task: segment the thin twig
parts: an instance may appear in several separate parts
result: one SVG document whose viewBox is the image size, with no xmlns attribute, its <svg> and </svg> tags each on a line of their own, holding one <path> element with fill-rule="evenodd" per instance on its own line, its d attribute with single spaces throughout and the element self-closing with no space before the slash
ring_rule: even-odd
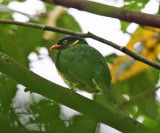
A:
<svg viewBox="0 0 160 133">
<path fill-rule="evenodd" d="M 143 57 L 139 55 L 125 47 L 120 46 L 112 42 L 98 36 L 93 34 L 93 33 L 88 32 L 88 33 L 75 32 L 73 31 L 61 28 L 53 27 L 48 26 L 39 24 L 22 22 L 15 21 L 9 20 L 2 20 L 1 18 L 0 23 L 7 24 L 12 24 L 24 26 L 36 28 L 44 30 L 52 31 L 66 34 L 82 37 L 87 38 L 91 38 L 106 44 L 122 52 L 139 61 L 149 65 L 155 68 L 160 70 L 160 64 L 157 63 Z"/>
<path fill-rule="evenodd" d="M 156 86 L 158 87 L 155 87 L 144 92 L 140 94 L 139 94 L 136 96 L 132 98 L 128 101 L 125 102 L 121 104 L 121 106 L 125 106 L 130 104 L 131 103 L 135 103 L 133 102 L 140 101 L 142 99 L 143 99 L 148 96 L 154 93 L 156 92 L 154 91 L 157 91 L 160 87 L 160 86 Z"/>
</svg>

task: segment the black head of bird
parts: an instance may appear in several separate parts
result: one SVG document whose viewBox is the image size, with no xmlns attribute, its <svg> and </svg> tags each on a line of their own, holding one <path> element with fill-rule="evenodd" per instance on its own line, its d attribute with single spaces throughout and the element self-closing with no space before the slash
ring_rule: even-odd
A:
<svg viewBox="0 0 160 133">
<path fill-rule="evenodd" d="M 52 46 L 50 49 L 50 50 L 57 49 L 58 49 L 58 50 L 67 48 L 77 44 L 87 44 L 87 43 L 84 39 L 77 36 L 68 36 L 66 37 L 65 37 L 60 40 L 59 40 L 57 44 Z"/>
</svg>

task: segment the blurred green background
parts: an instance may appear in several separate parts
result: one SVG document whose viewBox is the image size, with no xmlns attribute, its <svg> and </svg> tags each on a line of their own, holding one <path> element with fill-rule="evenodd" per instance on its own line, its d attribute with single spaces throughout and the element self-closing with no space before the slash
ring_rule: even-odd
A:
<svg viewBox="0 0 160 133">
<path fill-rule="evenodd" d="M 102 130 L 102 125 L 99 124 L 89 119 L 88 117 L 78 113 L 74 113 L 68 117 L 66 112 L 60 104 L 34 93 L 24 92 L 24 88 L 14 80 L 0 72 L 0 132 L 5 133 L 16 132 L 35 132 L 62 133 L 66 132 L 71 133 L 88 133 L 111 132 L 111 129 L 106 128 Z M 158 89 L 159 77 L 159 71 L 140 62 L 136 61 L 132 58 L 121 53 L 116 52 L 116 50 L 111 50 L 110 52 L 106 53 L 105 58 L 109 65 L 112 77 L 112 88 L 115 96 L 118 102 L 118 106 L 121 107 L 125 114 L 141 122 L 145 125 L 157 131 L 157 133 L 160 132 L 160 104 L 159 100 L 160 94 Z M 56 52 L 49 53 L 51 52 L 47 50 L 60 39 L 65 36 L 65 34 L 43 31 L 38 29 L 21 26 L 0 24 L 0 51 L 8 55 L 26 67 L 32 70 L 32 65 L 33 61 L 28 57 L 32 54 L 36 55 L 36 60 L 43 62 L 43 58 L 51 58 L 53 63 Z M 10 9 L 8 5 L 12 2 L 19 3 L 24 3 L 27 1 L 21 0 L 0 0 L 0 19 L 5 19 L 14 20 L 17 13 L 27 16 L 27 18 L 21 20 L 40 24 L 44 24 L 72 30 L 80 32 L 90 30 L 88 29 L 83 29 L 79 22 L 75 20 L 74 16 L 68 13 L 68 9 L 61 7 L 52 5 L 45 3 L 41 3 L 44 7 L 44 11 L 35 11 L 34 15 L 17 10 Z M 128 30 L 134 23 L 131 23 L 120 21 L 121 28 L 117 32 L 121 31 L 122 34 L 128 36 L 128 40 L 126 44 L 126 47 L 143 56 L 154 61 L 159 62 L 160 42 L 160 29 L 149 27 L 136 26 L 131 34 Z M 120 2 L 121 7 L 138 11 L 144 11 L 143 9 L 150 4 L 151 5 L 154 0 L 125 0 Z M 102 96 L 98 94 L 97 101 L 105 105 L 106 104 Z M 159 14 L 159 1 L 155 0 L 157 9 L 154 14 Z M 117 3 L 121 0 L 109 0 L 111 1 L 103 0 L 107 3 Z M 40 51 L 43 47 L 47 54 L 43 55 Z M 116 41 L 116 36 L 112 35 Z M 104 31 L 107 32 L 104 26 Z M 97 16 L 95 15 L 95 22 Z"/>
</svg>

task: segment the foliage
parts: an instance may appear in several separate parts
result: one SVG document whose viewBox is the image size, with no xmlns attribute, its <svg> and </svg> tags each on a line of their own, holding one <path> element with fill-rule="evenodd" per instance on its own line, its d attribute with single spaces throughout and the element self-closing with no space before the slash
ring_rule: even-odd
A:
<svg viewBox="0 0 160 133">
<path fill-rule="evenodd" d="M 139 11 L 145 7 L 145 5 L 150 1 L 148 0 L 132 0 L 134 1 L 130 0 L 124 0 L 124 4 L 123 8 L 134 10 Z M 126 32 L 127 28 L 130 24 L 131 23 L 127 22 L 121 21 L 121 30 L 124 32 Z"/>
<path fill-rule="evenodd" d="M 97 131 L 97 123 L 86 116 L 82 115 L 73 115 L 72 117 L 68 118 L 64 115 L 60 104 L 46 98 L 40 97 L 34 94 L 29 94 L 30 99 L 27 103 L 28 106 L 24 106 L 17 104 L 15 98 L 19 90 L 17 86 L 18 84 L 15 80 L 10 78 L 2 73 L 0 73 L 0 128 L 2 132 L 32 132 L 36 131 L 43 132 L 54 132 L 58 133 L 69 132 L 84 132 L 88 133 Z M 159 125 L 160 121 L 160 105 L 158 100 L 157 100 L 155 91 L 145 96 L 145 92 L 149 90 L 154 89 L 159 80 L 159 71 L 133 59 L 127 55 L 121 56 L 113 53 L 105 57 L 110 66 L 112 78 L 112 88 L 118 102 L 118 104 L 123 113 L 138 120 L 142 117 L 142 123 L 156 131 L 160 131 Z M 31 63 L 28 57 L 34 51 L 40 58 L 39 49 L 43 47 L 48 48 L 58 40 L 67 35 L 59 33 L 56 33 L 52 41 L 49 41 L 43 38 L 44 31 L 38 29 L 25 27 L 21 26 L 0 24 L 0 50 L 16 60 L 20 63 L 29 68 Z M 160 49 L 159 42 L 160 42 L 159 37 L 160 30 L 155 28 L 147 27 L 138 27 L 136 31 L 131 36 L 131 38 L 126 47 L 147 58 L 158 62 Z M 75 21 L 74 17 L 66 13 L 62 13 L 55 21 L 57 27 L 68 29 L 75 31 L 81 31 L 79 24 Z M 131 9 L 139 11 L 145 7 L 149 0 L 124 0 L 124 4 L 123 8 Z M 48 18 L 48 13 L 56 7 L 45 4 L 47 10 L 45 14 L 37 15 L 39 19 L 36 23 L 45 24 Z M 11 13 L 0 13 L 0 19 L 13 19 Z M 124 33 L 130 23 L 121 22 L 121 29 Z M 105 101 L 100 93 L 97 97 L 97 101 L 105 105 Z M 2 0 L 1 4 L 8 6 L 10 1 Z M 47 55 L 53 59 L 56 53 L 50 53 Z M 133 99 L 139 95 L 144 95 L 139 99 Z M 25 121 L 21 119 L 27 119 Z M 19 1 L 23 0 L 16 0 Z"/>
</svg>

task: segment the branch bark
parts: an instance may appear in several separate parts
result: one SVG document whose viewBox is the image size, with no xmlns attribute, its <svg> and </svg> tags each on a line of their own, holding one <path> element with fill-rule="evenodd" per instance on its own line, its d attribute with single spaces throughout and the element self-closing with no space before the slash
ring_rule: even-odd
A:
<svg viewBox="0 0 160 133">
<path fill-rule="evenodd" d="M 55 27 L 52 27 L 44 25 L 32 23 L 25 23 L 16 21 L 8 20 L 0 20 L 0 23 L 7 24 L 12 24 L 24 26 L 36 28 L 44 30 L 57 32 L 71 35 L 76 36 L 87 38 L 91 38 L 101 42 L 110 46 L 128 55 L 136 60 L 137 60 L 144 63 L 149 65 L 155 68 L 160 70 L 160 64 L 157 63 L 143 57 L 139 55 L 125 47 L 119 46 L 116 44 L 112 42 L 98 36 L 94 35 L 94 34 L 89 32 L 87 33 L 76 32 L 69 30 L 64 29 Z"/>
<path fill-rule="evenodd" d="M 71 108 L 77 111 L 90 117 L 97 122 L 103 123 L 108 125 L 124 133 L 129 133 L 127 132 L 134 133 L 141 133 L 143 132 L 148 133 L 152 131 L 143 125 L 135 120 L 116 111 L 107 106 L 102 106 L 104 105 L 99 104 L 95 101 L 86 98 L 68 89 L 51 82 L 37 75 L 20 64 L 15 61 L 11 58 L 4 54 L 0 52 L 0 71 L 5 74 L 9 76 L 15 80 L 19 83 L 23 84 L 25 86 L 31 91 L 42 95 L 51 99 L 55 101 Z"/>
<path fill-rule="evenodd" d="M 130 22 L 134 22 L 141 25 L 146 26 L 150 26 L 160 28 L 160 15 L 153 15 L 145 13 L 142 13 L 137 11 L 125 9 L 117 7 L 110 6 L 98 3 L 92 1 L 84 0 L 40 0 L 51 4 L 64 6 L 66 7 L 78 9 L 84 11 L 85 11 L 99 15 L 115 18 L 125 21 Z"/>
</svg>

